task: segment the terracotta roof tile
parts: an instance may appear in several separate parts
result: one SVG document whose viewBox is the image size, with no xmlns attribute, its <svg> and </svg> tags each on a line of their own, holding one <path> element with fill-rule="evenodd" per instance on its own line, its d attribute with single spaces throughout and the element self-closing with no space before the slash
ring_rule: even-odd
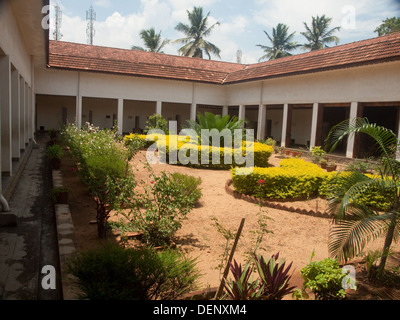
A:
<svg viewBox="0 0 400 320">
<path fill-rule="evenodd" d="M 98 72 L 102 72 L 162 78 L 180 80 L 184 80 L 215 83 L 221 84 L 226 77 L 228 73 L 239 70 L 245 67 L 239 64 L 216 61 L 197 58 L 193 58 L 162 54 L 133 50 L 119 49 L 55 41 L 50 41 L 50 46 L 49 63 L 50 67 Z"/>
<path fill-rule="evenodd" d="M 59 68 L 71 70 L 79 70 L 159 78 L 167 79 L 192 81 L 219 84 L 225 84 L 264 79 L 331 70 L 400 59 L 400 33 L 395 33 L 390 35 L 351 43 L 330 48 L 246 66 L 241 64 L 163 54 L 132 50 L 110 48 L 65 42 L 50 41 L 49 48 L 49 67 L 54 68 Z"/>
<path fill-rule="evenodd" d="M 400 33 L 396 33 L 390 35 L 351 43 L 321 50 L 314 51 L 261 63 L 250 65 L 244 70 L 230 73 L 223 83 L 230 83 L 279 77 L 329 70 L 351 67 L 400 59 Z"/>
</svg>

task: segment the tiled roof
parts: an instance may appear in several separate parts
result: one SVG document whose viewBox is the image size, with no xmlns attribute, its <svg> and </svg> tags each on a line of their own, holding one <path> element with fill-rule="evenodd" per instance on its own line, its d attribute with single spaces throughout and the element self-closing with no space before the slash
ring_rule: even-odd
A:
<svg viewBox="0 0 400 320">
<path fill-rule="evenodd" d="M 54 68 L 129 75 L 167 79 L 192 81 L 219 84 L 235 83 L 280 77 L 352 67 L 395 60 L 400 60 L 400 33 L 395 33 L 390 35 L 351 43 L 347 44 L 256 64 L 249 65 L 194 58 L 132 50 L 119 49 L 79 44 L 66 42 L 50 41 L 49 50 L 49 67 Z"/>
<path fill-rule="evenodd" d="M 230 73 L 224 83 L 231 83 L 272 78 L 330 70 L 339 69 L 395 60 L 400 60 L 400 33 L 396 33 L 389 35 L 351 43 L 329 48 L 291 56 L 257 64 L 249 65 L 246 69 Z"/>
<path fill-rule="evenodd" d="M 229 73 L 245 68 L 239 64 L 218 61 L 170 55 L 134 50 L 119 49 L 88 45 L 56 41 L 50 41 L 49 66 L 53 68 L 60 68 L 72 70 L 79 70 L 97 72 L 101 72 L 169 79 L 194 81 L 221 84 Z"/>
</svg>

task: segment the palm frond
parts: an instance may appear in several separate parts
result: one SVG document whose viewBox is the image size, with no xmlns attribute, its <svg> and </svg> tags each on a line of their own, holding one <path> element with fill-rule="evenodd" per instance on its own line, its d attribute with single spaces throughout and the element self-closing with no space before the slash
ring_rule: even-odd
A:
<svg viewBox="0 0 400 320">
<path fill-rule="evenodd" d="M 346 262 L 361 253 L 369 241 L 376 239 L 386 231 L 392 215 L 391 213 L 380 214 L 366 207 L 357 205 L 350 205 L 346 207 L 347 210 L 346 219 L 337 220 L 331 228 L 328 241 L 328 250 L 331 257 L 336 259 L 341 262 Z"/>
</svg>

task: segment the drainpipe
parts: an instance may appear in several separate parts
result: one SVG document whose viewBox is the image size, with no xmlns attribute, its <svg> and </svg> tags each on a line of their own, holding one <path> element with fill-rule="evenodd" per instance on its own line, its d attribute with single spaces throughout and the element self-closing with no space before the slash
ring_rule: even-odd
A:
<svg viewBox="0 0 400 320">
<path fill-rule="evenodd" d="M 4 194 L 0 194 L 0 203 L 2 207 L 2 212 L 9 212 L 10 210 L 10 209 L 9 205 L 7 201 L 3 195 Z"/>
</svg>

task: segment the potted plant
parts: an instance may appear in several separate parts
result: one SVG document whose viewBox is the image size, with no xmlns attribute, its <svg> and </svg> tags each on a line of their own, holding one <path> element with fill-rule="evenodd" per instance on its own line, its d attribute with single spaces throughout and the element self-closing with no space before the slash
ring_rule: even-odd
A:
<svg viewBox="0 0 400 320">
<path fill-rule="evenodd" d="M 322 169 L 326 169 L 328 161 L 325 159 L 321 159 L 319 162 L 320 166 Z"/>
<path fill-rule="evenodd" d="M 331 172 L 336 170 L 337 166 L 334 162 L 330 161 L 328 161 L 326 165 L 326 168 L 327 172 Z"/>
<path fill-rule="evenodd" d="M 68 188 L 64 187 L 57 187 L 52 189 L 52 194 L 55 202 L 59 204 L 67 204 L 68 202 L 68 196 L 69 192 Z"/>
<path fill-rule="evenodd" d="M 61 164 L 61 159 L 63 155 L 63 151 L 61 146 L 57 144 L 56 144 L 49 146 L 46 150 L 46 154 L 47 158 L 51 160 L 53 169 L 59 169 Z"/>
</svg>

